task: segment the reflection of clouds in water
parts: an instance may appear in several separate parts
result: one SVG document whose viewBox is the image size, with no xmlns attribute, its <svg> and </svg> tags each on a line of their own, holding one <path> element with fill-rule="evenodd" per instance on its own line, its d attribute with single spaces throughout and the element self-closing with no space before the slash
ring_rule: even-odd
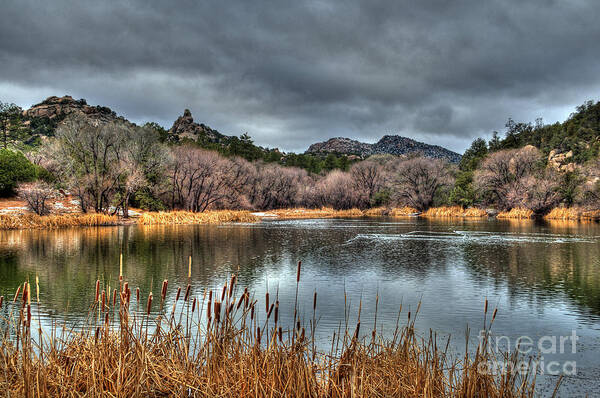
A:
<svg viewBox="0 0 600 398">
<path fill-rule="evenodd" d="M 362 239 L 385 243 L 391 241 L 427 241 L 453 243 L 465 243 L 488 244 L 497 245 L 502 244 L 525 243 L 548 243 L 552 244 L 567 243 L 598 243 L 597 237 L 573 236 L 553 234 L 531 233 L 523 233 L 519 234 L 495 232 L 459 231 L 446 232 L 428 231 L 412 231 L 401 234 L 359 234 L 355 237 L 349 240 L 347 243 Z"/>
</svg>

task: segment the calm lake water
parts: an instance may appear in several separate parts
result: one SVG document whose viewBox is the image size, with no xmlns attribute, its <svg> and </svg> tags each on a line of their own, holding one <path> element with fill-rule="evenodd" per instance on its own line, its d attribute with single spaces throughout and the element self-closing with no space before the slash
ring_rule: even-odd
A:
<svg viewBox="0 0 600 398">
<path fill-rule="evenodd" d="M 132 226 L 64 229 L 52 231 L 0 231 L 0 295 L 12 298 L 18 285 L 25 280 L 35 281 L 36 273 L 40 280 L 40 314 L 43 321 L 64 320 L 75 325 L 81 323 L 93 298 L 96 278 L 117 285 L 120 253 L 124 256 L 124 274 L 131 287 L 140 287 L 144 298 L 151 289 L 157 298 L 163 278 L 169 280 L 171 300 L 178 286 L 186 287 L 189 255 L 193 257 L 192 274 L 194 295 L 201 296 L 205 289 L 218 288 L 236 271 L 241 286 L 250 288 L 261 301 L 266 290 L 279 295 L 283 316 L 292 317 L 297 261 L 302 260 L 302 278 L 299 292 L 301 313 L 311 317 L 313 292 L 318 291 L 318 340 L 325 346 L 343 319 L 346 293 L 352 327 L 362 299 L 362 324 L 367 332 L 374 322 L 375 299 L 379 295 L 378 328 L 391 334 L 402 304 L 401 323 L 405 323 L 408 310 L 413 311 L 422 302 L 416 326 L 426 336 L 431 328 L 442 336 L 452 335 L 452 346 L 457 355 L 465 350 L 465 332 L 469 326 L 473 345 L 483 324 L 484 299 L 488 298 L 491 308 L 498 306 L 498 316 L 493 327 L 494 335 L 508 337 L 512 345 L 519 336 L 529 336 L 536 344 L 545 336 L 571 336 L 574 330 L 579 338 L 573 354 L 571 344 L 565 343 L 565 353 L 543 353 L 544 362 L 559 361 L 559 371 L 565 362 L 576 361 L 577 375 L 564 378 L 561 395 L 600 394 L 600 224 L 522 221 L 387 219 L 323 220 L 264 221 L 260 223 L 213 226 Z M 558 378 L 546 374 L 538 378 L 540 394 L 547 395 Z"/>
</svg>

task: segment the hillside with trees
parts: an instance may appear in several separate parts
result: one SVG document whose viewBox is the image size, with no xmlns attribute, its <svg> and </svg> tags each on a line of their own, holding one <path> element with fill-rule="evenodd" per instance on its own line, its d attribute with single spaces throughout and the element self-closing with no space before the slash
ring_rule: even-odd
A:
<svg viewBox="0 0 600 398">
<path fill-rule="evenodd" d="M 46 203 L 66 193 L 75 198 L 81 212 L 119 213 L 127 216 L 130 207 L 152 210 L 182 209 L 197 212 L 213 209 L 241 209 L 264 210 L 293 207 L 330 207 L 338 209 L 409 206 L 423 212 L 433 206 L 455 205 L 495 209 L 500 212 L 523 207 L 543 215 L 558 206 L 575 206 L 588 209 L 600 208 L 600 163 L 598 158 L 600 105 L 589 102 L 583 105 L 564 122 L 551 125 L 508 122 L 502 139 L 496 132 L 490 142 L 477 138 L 456 164 L 443 157 L 435 159 L 425 157 L 419 152 L 401 155 L 373 154 L 365 159 L 327 152 L 296 154 L 256 146 L 248 135 L 229 136 L 194 121 L 190 111 L 184 111 L 169 130 L 153 122 L 138 126 L 124 119 L 108 108 L 88 105 L 84 100 L 74 100 L 69 97 L 53 97 L 24 111 L 12 104 L 2 104 L 0 124 L 3 148 L 0 152 L 0 196 L 9 197 L 18 194 L 38 215 L 52 211 Z"/>
</svg>

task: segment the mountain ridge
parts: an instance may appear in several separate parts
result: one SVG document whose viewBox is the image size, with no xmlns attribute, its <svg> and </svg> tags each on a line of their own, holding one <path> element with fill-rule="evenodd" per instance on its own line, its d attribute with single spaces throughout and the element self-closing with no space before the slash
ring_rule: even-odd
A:
<svg viewBox="0 0 600 398">
<path fill-rule="evenodd" d="M 370 144 L 344 137 L 336 137 L 310 145 L 305 153 L 313 154 L 324 153 L 331 153 L 351 155 L 356 155 L 364 158 L 376 154 L 390 154 L 398 156 L 407 155 L 414 153 L 419 153 L 426 157 L 438 159 L 445 159 L 452 163 L 457 163 L 461 160 L 461 155 L 446 148 L 417 141 L 407 137 L 396 135 L 384 135 L 377 143 Z"/>
</svg>

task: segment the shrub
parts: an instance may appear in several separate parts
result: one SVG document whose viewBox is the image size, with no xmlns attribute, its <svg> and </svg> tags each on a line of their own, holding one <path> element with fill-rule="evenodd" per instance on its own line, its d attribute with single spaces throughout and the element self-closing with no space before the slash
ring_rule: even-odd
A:
<svg viewBox="0 0 600 398">
<path fill-rule="evenodd" d="M 19 185 L 17 190 L 19 197 L 26 201 L 30 210 L 41 216 L 49 213 L 49 207 L 50 201 L 56 198 L 56 191 L 50 184 L 43 182 L 34 182 L 32 183 L 23 183 Z"/>
<path fill-rule="evenodd" d="M 31 181 L 36 178 L 36 168 L 21 152 L 17 152 L 5 149 L 1 149 L 0 152 L 0 196 L 9 196 L 13 194 L 15 189 L 19 183 Z"/>
</svg>

